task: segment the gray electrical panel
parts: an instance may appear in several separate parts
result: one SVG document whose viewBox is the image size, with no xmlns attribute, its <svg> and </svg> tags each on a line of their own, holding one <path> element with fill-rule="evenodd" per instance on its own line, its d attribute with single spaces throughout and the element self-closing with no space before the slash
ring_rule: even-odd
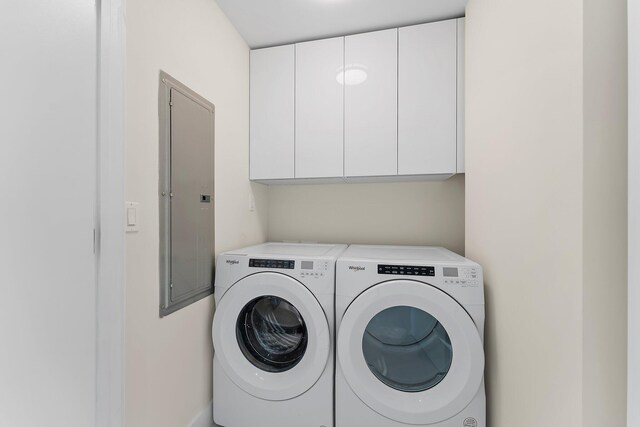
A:
<svg viewBox="0 0 640 427">
<path fill-rule="evenodd" d="M 159 188 L 160 212 L 160 317 L 165 316 L 213 293 L 214 261 L 214 120 L 215 112 L 214 105 L 162 71 L 160 77 L 159 104 L 160 131 Z"/>
</svg>

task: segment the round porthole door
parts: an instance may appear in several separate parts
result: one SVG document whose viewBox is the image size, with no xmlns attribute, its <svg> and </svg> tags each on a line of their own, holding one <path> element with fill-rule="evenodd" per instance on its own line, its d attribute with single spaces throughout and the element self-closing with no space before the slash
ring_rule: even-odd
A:
<svg viewBox="0 0 640 427">
<path fill-rule="evenodd" d="M 446 330 L 439 321 L 427 312 L 413 306 L 395 306 L 384 309 L 371 319 L 365 329 L 362 340 L 362 350 L 365 361 L 372 373 L 384 384 L 398 391 L 412 393 L 426 391 L 436 386 L 445 378 L 452 364 L 453 354 L 451 341 Z"/>
<path fill-rule="evenodd" d="M 328 322 L 320 304 L 310 291 L 301 283 L 286 275 L 268 272 L 251 275 L 234 284 L 222 297 L 215 313 L 213 324 L 213 341 L 216 355 L 225 372 L 236 385 L 254 396 L 268 400 L 287 400 L 302 394 L 314 385 L 323 373 L 327 363 L 331 346 Z"/>
<path fill-rule="evenodd" d="M 337 351 L 343 374 L 354 393 L 373 410 L 390 419 L 407 424 L 430 424 L 445 420 L 457 414 L 471 402 L 482 382 L 484 367 L 484 353 L 479 333 L 468 313 L 449 295 L 430 285 L 409 280 L 395 280 L 376 285 L 359 295 L 348 308 L 341 322 L 338 337 Z"/>
<path fill-rule="evenodd" d="M 293 368 L 302 360 L 306 351 L 309 337 L 306 324 L 299 310 L 291 303 L 281 297 L 270 295 L 266 295 L 255 298 L 244 306 L 237 319 L 236 330 L 236 339 L 243 354 L 253 365 L 267 372 L 281 373 Z"/>
</svg>

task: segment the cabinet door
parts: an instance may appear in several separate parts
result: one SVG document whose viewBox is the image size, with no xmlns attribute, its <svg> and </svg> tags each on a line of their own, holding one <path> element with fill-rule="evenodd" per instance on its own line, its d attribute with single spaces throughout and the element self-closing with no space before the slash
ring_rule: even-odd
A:
<svg viewBox="0 0 640 427">
<path fill-rule="evenodd" d="M 174 305 L 188 304 L 211 293 L 213 282 L 212 277 L 214 252 L 213 248 L 214 216 L 213 205 L 211 201 L 213 194 L 213 165 L 214 115 L 212 105 L 201 103 L 191 95 L 174 88 L 171 90 L 170 139 L 170 233 L 169 300 L 164 303 L 175 311 Z"/>
<path fill-rule="evenodd" d="M 457 24 L 455 20 L 399 28 L 398 101 L 398 175 L 439 174 L 456 174 L 457 102 L 456 86 L 457 82 Z"/>
<path fill-rule="evenodd" d="M 160 316 L 165 316 L 213 293 L 214 227 L 214 156 L 215 110 L 214 105 L 166 73 L 161 71 L 159 93 L 159 134 L 160 138 L 159 163 L 159 206 L 160 268 L 159 272 L 160 298 Z"/>
<path fill-rule="evenodd" d="M 344 97 L 341 75 L 344 59 L 344 37 L 296 44 L 296 99 L 295 108 L 296 112 L 295 137 L 295 178 L 343 177 L 343 103 Z"/>
<path fill-rule="evenodd" d="M 279 47 L 255 50 L 251 51 L 250 78 L 250 177 L 253 180 L 294 178 L 294 45 L 288 45 Z"/>
<path fill-rule="evenodd" d="M 345 37 L 345 64 L 344 68 L 345 100 L 345 176 L 351 177 L 364 176 L 380 176 L 397 175 L 397 29 L 393 29 Z"/>
</svg>

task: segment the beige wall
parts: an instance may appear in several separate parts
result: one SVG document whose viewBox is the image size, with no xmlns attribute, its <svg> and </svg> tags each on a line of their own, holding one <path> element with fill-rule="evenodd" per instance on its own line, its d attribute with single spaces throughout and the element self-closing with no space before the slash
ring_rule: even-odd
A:
<svg viewBox="0 0 640 427">
<path fill-rule="evenodd" d="M 581 309 L 582 262 L 582 34 L 580 1 L 559 1 L 470 0 L 467 10 L 466 31 L 466 118 L 466 255 L 484 266 L 487 299 L 486 350 L 487 354 L 488 426 L 504 427 L 516 424 L 520 427 L 581 427 L 582 362 Z"/>
<path fill-rule="evenodd" d="M 158 317 L 159 296 L 158 273 L 158 72 L 162 69 L 210 100 L 216 107 L 216 252 L 264 241 L 266 237 L 266 188 L 259 185 L 251 187 L 248 180 L 248 142 L 249 50 L 213 0 L 135 0 L 127 2 L 127 59 L 126 198 L 141 203 L 139 216 L 141 232 L 127 235 L 126 329 L 126 370 L 125 411 L 127 427 L 182 427 L 207 406 L 211 398 L 211 366 L 212 349 L 210 329 L 214 301 L 209 297 L 162 319 Z M 257 212 L 249 212 L 250 194 L 255 191 Z"/>
<path fill-rule="evenodd" d="M 584 215 L 583 364 L 583 427 L 626 427 L 626 403 L 627 273 L 627 37 L 626 0 L 584 0 L 584 129 L 583 202 Z"/>
<path fill-rule="evenodd" d="M 592 9 L 578 0 L 563 2 L 554 1 L 470 0 L 467 10 L 466 254 L 485 267 L 487 299 L 486 351 L 489 425 L 493 427 L 576 426 L 623 426 L 625 345 L 623 339 L 624 297 L 621 290 L 624 282 L 623 215 L 621 147 L 624 143 L 621 74 L 622 51 L 625 47 L 617 30 L 624 30 L 619 4 L 606 13 L 604 22 L 593 24 L 600 5 L 606 9 L 604 0 Z M 606 66 L 595 68 L 600 59 L 612 60 Z M 605 30 L 605 40 L 596 40 L 600 30 Z M 599 83 L 611 82 L 598 90 Z"/>
<path fill-rule="evenodd" d="M 268 240 L 308 241 L 371 244 L 433 245 L 443 246 L 460 254 L 464 254 L 464 176 L 456 176 L 446 181 L 437 182 L 315 185 L 269 186 Z"/>
</svg>

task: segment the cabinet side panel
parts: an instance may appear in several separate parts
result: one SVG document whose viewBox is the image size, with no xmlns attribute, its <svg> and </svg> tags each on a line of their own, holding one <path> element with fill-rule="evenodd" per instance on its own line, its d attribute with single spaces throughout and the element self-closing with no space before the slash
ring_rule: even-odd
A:
<svg viewBox="0 0 640 427">
<path fill-rule="evenodd" d="M 457 116 L 457 173 L 465 173 L 465 18 L 459 18 L 457 28 Z"/>
</svg>

